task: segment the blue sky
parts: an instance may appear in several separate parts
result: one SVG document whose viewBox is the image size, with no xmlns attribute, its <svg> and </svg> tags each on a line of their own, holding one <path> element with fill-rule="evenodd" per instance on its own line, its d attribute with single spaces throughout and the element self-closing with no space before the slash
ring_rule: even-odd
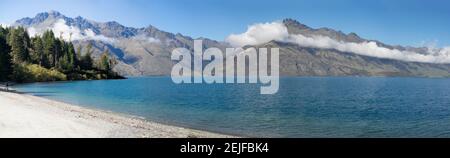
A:
<svg viewBox="0 0 450 158">
<path fill-rule="evenodd" d="M 262 22 L 269 22 L 286 18 L 293 18 L 312 27 L 327 27 L 342 31 L 346 33 L 354 32 L 365 38 L 379 40 L 391 44 L 395 44 L 419 46 L 425 43 L 435 43 L 439 46 L 450 46 L 450 1 L 445 0 L 313 0 L 202 0 L 71 0 L 0 0 L 0 23 L 10 23 L 22 17 L 32 17 L 39 12 L 55 10 L 71 17 L 79 16 L 98 21 L 116 21 L 127 26 L 144 27 L 150 24 L 166 31 L 183 34 L 195 37 L 206 37 L 218 40 L 222 40 L 231 33 L 243 33 L 249 25 Z"/>
</svg>

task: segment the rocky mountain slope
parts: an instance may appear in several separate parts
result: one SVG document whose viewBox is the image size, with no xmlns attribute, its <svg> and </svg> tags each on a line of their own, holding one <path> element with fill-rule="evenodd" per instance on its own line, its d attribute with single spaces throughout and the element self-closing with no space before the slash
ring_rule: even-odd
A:
<svg viewBox="0 0 450 158">
<path fill-rule="evenodd" d="M 67 17 L 56 11 L 38 13 L 34 18 L 24 18 L 16 21 L 12 26 L 21 26 L 26 27 L 31 34 L 38 34 L 46 30 L 51 29 L 54 31 L 56 36 L 60 36 L 67 40 L 71 41 L 77 46 L 81 46 L 86 47 L 90 42 L 93 46 L 94 50 L 93 56 L 98 57 L 106 48 L 119 62 L 114 69 L 122 75 L 128 76 L 151 75 L 165 75 L 169 74 L 174 63 L 170 59 L 170 54 L 174 48 L 183 47 L 193 50 L 193 38 L 179 34 L 175 34 L 159 30 L 151 25 L 144 28 L 138 28 L 126 27 L 114 21 L 101 23 L 85 19 L 81 17 L 71 18 Z M 204 48 L 214 47 L 225 48 L 228 44 L 208 39 L 203 39 Z"/>
<path fill-rule="evenodd" d="M 106 48 L 110 51 L 112 56 L 120 61 L 114 69 L 122 75 L 130 76 L 149 75 L 169 75 L 174 62 L 170 58 L 170 54 L 174 48 L 183 47 L 193 51 L 193 38 L 188 36 L 166 32 L 152 26 L 141 28 L 126 27 L 116 22 L 97 22 L 79 17 L 73 18 L 67 17 L 55 11 L 36 14 L 35 18 L 24 18 L 16 21 L 12 26 L 23 26 L 27 28 L 30 34 L 38 34 L 44 30 L 51 29 L 58 35 L 67 40 L 73 41 L 77 45 L 85 46 L 90 42 L 94 47 L 94 56 L 99 56 Z M 273 40 L 267 43 L 257 45 L 254 47 L 280 47 L 280 74 L 296 76 L 346 76 L 350 75 L 363 76 L 413 76 L 436 77 L 450 77 L 450 65 L 418 62 L 412 62 L 368 56 L 334 49 L 303 46 L 293 43 Z M 342 32 L 327 28 L 314 29 L 291 19 L 286 19 L 282 21 L 289 33 L 294 35 L 298 34 L 306 37 L 323 36 L 341 42 L 354 43 L 375 42 L 377 46 L 388 49 L 395 49 L 401 51 L 410 51 L 425 55 L 428 48 L 421 48 L 397 46 L 393 46 L 372 40 L 363 39 L 355 33 L 346 34 Z M 223 50 L 231 44 L 203 38 L 203 48 L 217 47 Z"/>
</svg>

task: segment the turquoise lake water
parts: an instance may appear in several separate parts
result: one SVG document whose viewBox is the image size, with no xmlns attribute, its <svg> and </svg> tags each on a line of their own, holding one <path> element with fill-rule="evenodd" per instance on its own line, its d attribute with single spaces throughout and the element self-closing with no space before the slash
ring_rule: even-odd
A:
<svg viewBox="0 0 450 158">
<path fill-rule="evenodd" d="M 279 92 L 274 95 L 261 95 L 259 89 L 261 85 L 247 84 L 174 84 L 169 77 L 144 77 L 122 80 L 86 81 L 26 84 L 15 86 L 19 90 L 34 95 L 87 107 L 129 114 L 143 117 L 152 121 L 216 132 L 246 136 L 263 137 L 450 137 L 450 79 L 410 78 L 360 77 L 281 77 Z"/>
</svg>

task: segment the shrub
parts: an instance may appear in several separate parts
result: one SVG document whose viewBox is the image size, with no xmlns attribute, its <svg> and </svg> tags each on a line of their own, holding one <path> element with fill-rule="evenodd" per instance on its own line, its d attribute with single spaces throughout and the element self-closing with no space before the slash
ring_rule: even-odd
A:
<svg viewBox="0 0 450 158">
<path fill-rule="evenodd" d="M 63 81 L 67 80 L 67 76 L 64 74 L 54 69 L 47 69 L 38 65 L 34 64 L 17 64 L 16 66 L 15 64 L 13 76 L 16 81 L 21 82 L 40 82 L 59 81 Z"/>
</svg>

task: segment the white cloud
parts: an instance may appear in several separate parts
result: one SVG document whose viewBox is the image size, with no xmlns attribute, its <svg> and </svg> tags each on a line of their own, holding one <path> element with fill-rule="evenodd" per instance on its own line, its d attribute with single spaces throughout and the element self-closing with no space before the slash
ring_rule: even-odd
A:
<svg viewBox="0 0 450 158">
<path fill-rule="evenodd" d="M 277 22 L 271 22 L 273 23 L 268 23 L 256 24 L 249 26 L 246 32 L 241 34 L 231 34 L 231 35 L 227 37 L 225 41 L 236 47 L 241 47 L 247 45 L 255 45 L 262 44 L 268 42 L 272 40 L 282 40 L 289 36 L 287 28 L 285 27 L 283 23 Z"/>
<path fill-rule="evenodd" d="M 321 36 L 307 37 L 300 35 L 290 35 L 288 39 L 284 41 L 298 44 L 302 46 L 309 47 L 330 49 L 334 49 L 345 52 L 351 52 L 357 54 L 375 57 L 382 58 L 394 59 L 398 60 L 418 62 L 437 63 L 450 63 L 450 58 L 448 49 L 443 49 L 436 52 L 429 51 L 428 54 L 422 54 L 414 52 L 408 51 L 402 51 L 395 49 L 390 49 L 383 47 L 378 46 L 375 42 L 367 42 L 359 43 L 343 42 L 334 40 L 328 37 Z"/>
<path fill-rule="evenodd" d="M 58 19 L 54 24 L 49 27 L 29 27 L 27 30 L 31 37 L 32 36 L 41 35 L 47 30 L 51 30 L 55 33 L 55 37 L 60 37 L 64 40 L 68 41 L 72 40 L 96 40 L 111 43 L 115 41 L 113 38 L 109 38 L 103 35 L 97 35 L 93 30 L 89 29 L 81 30 L 77 27 L 69 26 L 66 24 L 65 20 L 61 19 Z"/>
<path fill-rule="evenodd" d="M 440 49 L 430 48 L 426 54 L 408 51 L 403 51 L 396 49 L 391 49 L 379 46 L 374 42 L 369 42 L 355 43 L 338 41 L 325 36 L 315 36 L 307 37 L 300 34 L 292 35 L 288 34 L 287 29 L 283 23 L 279 22 L 274 22 L 270 23 L 256 24 L 248 27 L 248 29 L 245 33 L 239 34 L 232 34 L 225 39 L 233 46 L 240 47 L 246 45 L 253 45 L 262 44 L 274 40 L 284 42 L 288 42 L 297 44 L 301 46 L 317 48 L 334 49 L 345 52 L 351 52 L 357 54 L 375 57 L 417 62 L 436 63 L 450 63 L 450 47 L 445 47 Z"/>
<path fill-rule="evenodd" d="M 39 35 L 39 34 L 34 27 L 29 27 L 27 30 L 27 31 L 29 35 L 29 36 L 34 37 L 37 35 Z"/>
<path fill-rule="evenodd" d="M 160 43 L 160 40 L 152 37 L 145 38 L 147 39 L 147 42 L 152 43 Z"/>
<path fill-rule="evenodd" d="M 84 30 L 86 37 L 85 35 L 85 39 L 89 39 L 102 41 L 111 43 L 115 41 L 113 38 L 109 38 L 103 35 L 98 35 L 90 29 L 85 29 L 87 30 Z"/>
<path fill-rule="evenodd" d="M 0 22 L 0 25 L 5 28 L 5 27 L 9 27 L 11 25 L 7 23 L 4 23 Z"/>
<path fill-rule="evenodd" d="M 133 39 L 138 40 L 143 42 L 152 43 L 158 43 L 162 42 L 158 39 L 152 37 L 148 37 L 143 35 L 137 35 L 139 36 L 134 36 Z"/>
</svg>

